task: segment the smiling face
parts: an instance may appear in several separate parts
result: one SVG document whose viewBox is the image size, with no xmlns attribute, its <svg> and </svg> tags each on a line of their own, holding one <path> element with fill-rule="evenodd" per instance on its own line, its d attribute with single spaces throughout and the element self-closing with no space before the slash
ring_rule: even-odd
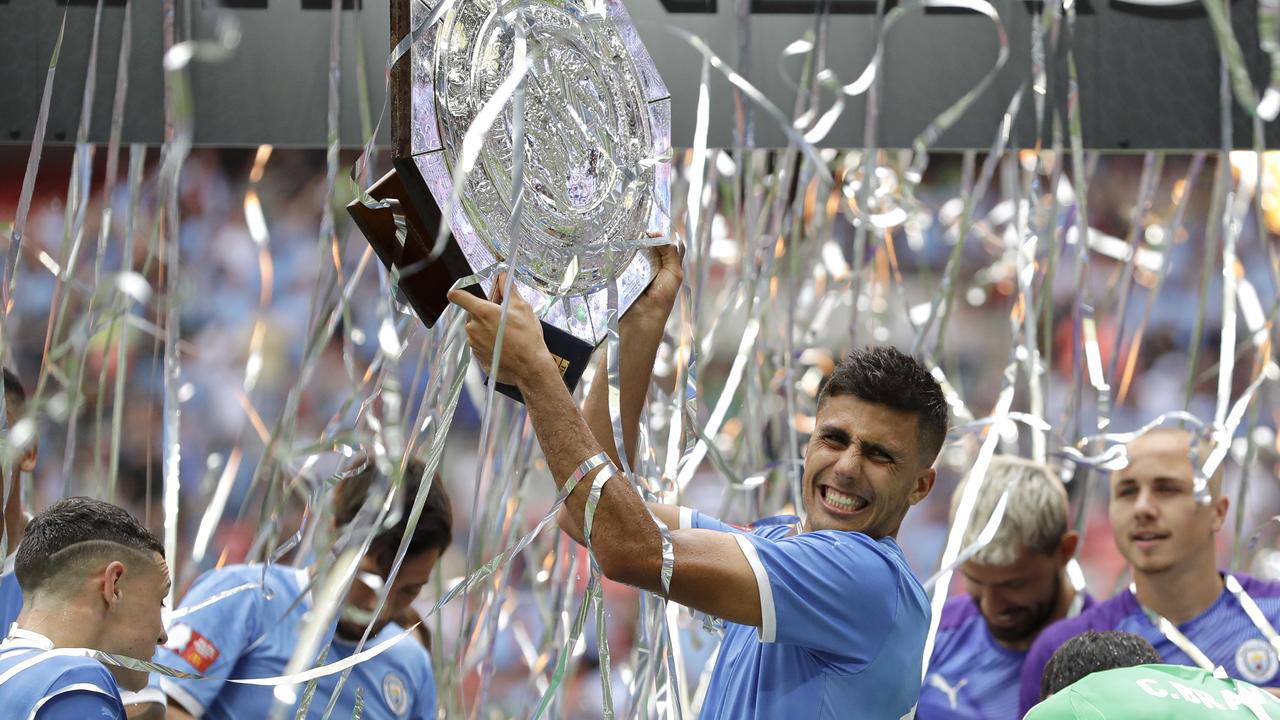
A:
<svg viewBox="0 0 1280 720">
<path fill-rule="evenodd" d="M 389 591 L 382 613 L 375 620 L 373 613 L 377 606 L 378 595 L 384 581 L 378 558 L 372 553 L 366 555 L 362 561 L 358 574 L 347 596 L 337 630 L 339 636 L 351 640 L 358 640 L 363 634 L 367 626 L 372 625 L 370 637 L 374 636 L 394 618 L 401 615 L 421 593 L 440 557 L 440 549 L 433 548 L 412 556 L 406 556 Z"/>
<path fill-rule="evenodd" d="M 1190 459 L 1190 434 L 1180 431 L 1165 430 L 1147 433 L 1128 445 L 1129 465 L 1111 475 L 1110 516 L 1117 548 L 1132 566 L 1135 573 L 1156 574 L 1202 564 L 1212 567 L 1214 562 L 1214 534 L 1222 527 L 1229 501 L 1221 495 L 1220 477 L 1209 483 L 1213 499 L 1208 505 L 1197 502 L 1194 490 L 1194 474 Z"/>
<path fill-rule="evenodd" d="M 804 503 L 807 514 L 805 530 L 839 530 L 860 532 L 877 539 L 896 534 L 907 509 L 927 496 L 933 485 L 935 472 L 919 450 L 919 431 L 917 415 L 866 401 L 852 395 L 836 395 L 825 398 L 818 411 L 815 429 L 808 444 L 804 467 Z"/>
</svg>

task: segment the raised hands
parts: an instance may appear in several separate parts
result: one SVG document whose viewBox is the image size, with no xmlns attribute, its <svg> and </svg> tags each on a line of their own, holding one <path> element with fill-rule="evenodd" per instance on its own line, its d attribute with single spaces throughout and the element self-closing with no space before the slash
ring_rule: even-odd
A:
<svg viewBox="0 0 1280 720">
<path fill-rule="evenodd" d="M 497 381 L 522 387 L 538 372 L 547 370 L 558 375 L 556 364 L 544 342 L 541 325 L 529 304 L 517 293 L 512 294 L 507 317 Z M 496 338 L 502 312 L 502 290 L 506 282 L 506 275 L 499 275 L 494 282 L 492 300 L 484 300 L 462 290 L 453 290 L 446 297 L 467 312 L 469 316 L 466 326 L 468 341 L 476 358 L 485 372 L 491 374 Z"/>
</svg>

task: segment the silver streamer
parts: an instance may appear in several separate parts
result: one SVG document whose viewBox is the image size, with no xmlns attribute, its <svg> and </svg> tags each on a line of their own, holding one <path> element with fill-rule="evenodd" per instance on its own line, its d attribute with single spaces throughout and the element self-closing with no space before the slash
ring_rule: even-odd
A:
<svg viewBox="0 0 1280 720">
<path fill-rule="evenodd" d="M 921 0 L 879 10 L 875 54 L 863 69 L 828 65 L 832 16 L 821 12 L 775 63 L 797 96 L 789 110 L 759 90 L 743 50 L 760 29 L 739 3 L 736 58 L 682 28 L 668 28 L 697 52 L 700 66 L 693 147 L 674 151 L 655 142 L 670 114 L 633 117 L 615 112 L 647 79 L 616 52 L 634 39 L 604 21 L 625 9 L 611 1 L 561 8 L 539 3 L 447 0 L 417 9 L 411 32 L 385 57 L 384 76 L 425 40 L 458 34 L 457 63 L 478 67 L 479 87 L 459 75 L 438 87 L 444 108 L 458 113 L 439 162 L 450 208 L 436 237 L 461 236 L 465 221 L 491 259 L 458 285 L 491 285 L 508 268 L 503 295 L 537 288 L 544 317 L 588 326 L 607 354 L 603 376 L 623 477 L 648 502 L 694 505 L 737 523 L 783 511 L 803 514 L 801 446 L 814 421 L 819 380 L 840 351 L 875 341 L 911 346 L 943 386 L 954 420 L 939 467 L 944 480 L 972 474 L 929 585 L 936 616 L 957 567 L 994 537 L 1004 516 L 1003 500 L 971 546 L 960 547 L 986 469 L 995 452 L 1017 452 L 1075 469 L 1086 509 L 1091 475 L 1125 466 L 1124 444 L 1152 427 L 1181 424 L 1206 441 L 1191 448 L 1198 495 L 1228 459 L 1242 459 L 1234 560 L 1258 551 L 1244 501 L 1275 489 L 1243 478 L 1269 478 L 1276 458 L 1268 382 L 1280 376 L 1272 351 L 1277 313 L 1272 243 L 1280 194 L 1270 155 L 1234 152 L 1228 126 L 1218 153 L 1147 153 L 1114 231 L 1096 228 L 1088 211 L 1111 161 L 1084 150 L 1074 52 L 1075 2 L 1047 3 L 1030 24 L 1032 81 L 1014 90 L 984 156 L 969 151 L 954 162 L 960 179 L 941 196 L 927 173 L 942 158 L 932 146 L 993 84 L 1009 57 L 1006 17 L 983 0 Z M 619 621 L 589 545 L 607 472 L 596 475 L 583 519 L 589 550 L 583 563 L 560 533 L 545 533 L 575 482 L 551 496 L 526 416 L 471 376 L 461 316 L 450 314 L 428 332 L 393 298 L 394 274 L 373 271 L 328 201 L 367 187 L 386 104 L 375 121 L 362 83 L 358 111 L 366 146 L 343 181 L 338 143 L 342 55 L 364 49 L 344 47 L 339 3 L 329 18 L 328 97 L 322 207 L 316 212 L 306 327 L 298 347 L 282 348 L 273 333 L 289 239 L 278 230 L 269 180 L 285 152 L 260 146 L 234 206 L 242 209 L 249 269 L 259 283 L 246 332 L 224 351 L 187 336 L 180 322 L 193 270 L 176 239 L 190 225 L 178 196 L 191 164 L 192 104 L 185 78 L 193 62 L 215 62 L 234 52 L 239 31 L 225 12 L 211 41 L 197 41 L 183 31 L 172 0 L 165 3 L 166 141 L 152 170 L 144 145 L 123 146 L 133 3 L 126 2 L 102 187 L 94 187 L 88 125 L 96 87 L 86 84 L 58 237 L 42 238 L 32 220 L 55 73 L 63 37 L 54 42 L 0 285 L 6 362 L 13 362 L 14 327 L 27 334 L 30 310 L 15 302 L 36 279 L 51 286 L 38 351 L 43 360 L 26 416 L 5 427 L 4 480 L 39 428 L 66 429 L 56 460 L 41 461 L 73 491 L 122 500 L 136 402 L 129 386 L 153 353 L 163 403 L 158 451 L 165 540 L 179 583 L 228 560 L 220 529 L 235 521 L 252 528 L 248 559 L 270 564 L 315 557 L 314 615 L 284 675 L 230 680 L 279 688 L 279 713 L 318 712 L 313 681 L 346 672 L 412 634 L 413 628 L 338 663 L 325 663 L 324 637 L 375 531 L 398 514 L 407 459 L 423 459 L 427 472 L 408 512 L 411 534 L 437 470 L 457 486 L 445 450 L 476 454 L 465 557 L 443 562 L 422 622 L 434 628 L 438 694 L 444 715 L 696 717 L 716 658 L 692 613 L 655 595 L 638 598 L 627 651 L 612 643 Z M 935 7 L 969 10 L 994 29 L 994 63 L 901 152 L 877 147 L 886 41 L 900 19 Z M 627 274 L 639 246 L 677 240 L 685 245 L 686 280 L 658 358 L 633 460 L 622 445 L 618 317 L 644 285 Z M 1184 269 L 1175 260 L 1203 263 L 1182 391 L 1149 426 L 1134 429 L 1138 382 Z M 1259 47 L 1272 61 L 1263 91 L 1252 86 L 1224 5 L 1205 0 L 1223 62 L 1223 113 L 1239 102 L 1254 120 L 1254 151 L 1262 150 L 1260 128 L 1280 110 L 1276 2 L 1258 6 Z M 183 410 L 204 357 L 236 353 L 224 388 L 244 413 L 232 440 L 214 447 L 191 441 L 201 416 Z M 362 445 L 390 481 L 350 531 L 330 538 L 328 466 Z M 708 148 L 714 83 L 732 87 L 739 150 Z M 859 95 L 866 97 L 866 147 L 846 153 L 819 147 Z M 1008 312 L 979 331 L 997 335 L 998 368 L 964 365 L 969 322 Z M 790 145 L 774 152 L 750 147 L 757 121 L 776 124 Z M 554 236 L 591 223 L 606 228 L 593 248 L 575 246 Z M 574 195 L 568 179 L 588 164 L 600 169 L 598 194 Z M 1013 145 L 1013 126 L 1030 115 L 1045 132 L 1032 149 Z M 543 93 L 552 77 L 587 78 L 600 93 Z M 409 547 L 407 533 L 376 593 L 378 614 Z M 182 677 L 178 670 L 71 648 L 106 663 Z M 590 710 L 575 706 L 583 676 L 599 672 L 599 696 Z M 304 417 L 319 384 L 338 384 L 318 421 Z M 659 524 L 665 590 L 675 562 L 670 529 Z M 85 77 L 96 77 L 98 34 L 114 30 L 97 14 Z M 1048 83 L 1049 58 L 1066 60 L 1066 97 Z M 492 40 L 510 48 L 498 63 L 479 64 L 474 53 Z M 475 442 L 460 433 L 462 403 L 481 415 Z M 560 54 L 528 39 L 567 35 L 577 50 Z M 1202 363 L 1201 347 L 1214 324 L 1222 326 L 1216 353 Z M 252 582 L 207 599 L 202 608 L 263 587 Z M 1248 265 L 1265 252 L 1269 285 Z M 653 199 L 644 190 L 670 181 L 670 195 Z M 1207 163 L 1216 171 L 1212 188 L 1201 180 Z"/>
</svg>

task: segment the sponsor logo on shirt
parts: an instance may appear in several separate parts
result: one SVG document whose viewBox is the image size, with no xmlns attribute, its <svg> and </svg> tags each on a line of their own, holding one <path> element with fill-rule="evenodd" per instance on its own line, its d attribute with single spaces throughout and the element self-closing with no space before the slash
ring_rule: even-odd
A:
<svg viewBox="0 0 1280 720">
<path fill-rule="evenodd" d="M 220 654 L 219 649 L 208 639 L 193 629 L 189 629 L 189 640 L 182 649 L 178 651 L 179 656 L 189 663 L 197 672 L 204 673 L 216 661 Z"/>
<path fill-rule="evenodd" d="M 406 716 L 409 709 L 409 695 L 403 679 L 396 672 L 390 672 L 383 678 L 382 689 L 384 699 L 389 708 L 398 716 Z"/>
<path fill-rule="evenodd" d="M 953 686 L 942 676 L 936 673 L 931 673 L 928 679 L 929 685 L 941 691 L 947 696 L 950 708 L 953 710 L 958 710 L 958 693 L 969 682 L 967 678 L 960 679 L 957 684 Z"/>
<path fill-rule="evenodd" d="M 1252 638 L 1242 643 L 1237 650 L 1235 657 L 1236 668 L 1241 677 L 1253 683 L 1263 683 L 1271 680 L 1280 668 L 1280 662 L 1273 648 L 1264 640 L 1257 638 Z"/>
</svg>

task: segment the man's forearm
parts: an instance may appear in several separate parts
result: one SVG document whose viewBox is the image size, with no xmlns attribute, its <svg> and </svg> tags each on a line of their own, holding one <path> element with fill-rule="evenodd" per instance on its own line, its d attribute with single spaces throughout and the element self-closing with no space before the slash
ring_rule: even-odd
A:
<svg viewBox="0 0 1280 720">
<path fill-rule="evenodd" d="M 595 513 L 591 540 L 596 557 L 606 575 L 614 580 L 646 589 L 659 590 L 661 569 L 661 537 L 642 500 L 626 478 L 619 475 L 607 480 Z M 601 448 L 554 368 L 540 368 L 520 385 L 531 420 L 557 487 L 563 487 L 582 461 L 600 452 Z M 581 528 L 592 481 L 600 469 L 584 478 L 566 501 L 564 512 Z"/>
<path fill-rule="evenodd" d="M 663 325 L 658 321 L 648 318 L 624 317 L 620 322 L 619 363 L 620 415 L 628 465 L 634 462 L 641 413 L 646 398 L 654 364 L 663 333 Z M 623 466 L 618 454 L 609 405 L 608 358 L 607 351 L 600 353 L 595 376 L 583 407 L 583 415 L 595 439 L 617 467 Z M 579 543 L 583 544 L 582 517 L 562 510 L 558 519 L 560 527 Z"/>
<path fill-rule="evenodd" d="M 632 318 L 625 316 L 619 322 L 619 365 L 620 413 L 623 438 L 628 464 L 634 461 L 641 413 L 646 399 L 657 351 L 661 343 L 665 325 L 650 318 Z M 607 351 L 600 354 L 596 374 L 584 405 L 584 414 L 592 433 L 615 464 L 621 467 L 608 402 L 608 358 Z"/>
</svg>

